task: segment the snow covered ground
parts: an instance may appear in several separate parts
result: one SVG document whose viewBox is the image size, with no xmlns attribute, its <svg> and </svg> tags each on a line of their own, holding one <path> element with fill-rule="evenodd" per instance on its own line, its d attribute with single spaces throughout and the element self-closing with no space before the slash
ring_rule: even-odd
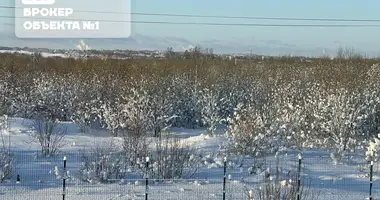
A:
<svg viewBox="0 0 380 200">
<path fill-rule="evenodd" d="M 63 156 L 67 156 L 67 169 L 72 176 L 67 182 L 67 194 L 66 199 L 74 200 L 99 199 L 145 199 L 145 180 L 136 180 L 140 177 L 133 174 L 128 175 L 124 180 L 119 180 L 109 184 L 91 184 L 82 182 L 77 179 L 76 174 L 81 165 L 79 150 L 89 148 L 96 144 L 113 140 L 116 145 L 121 142 L 121 138 L 110 138 L 106 132 L 99 131 L 88 134 L 80 133 L 78 127 L 68 122 L 64 123 L 68 128 L 68 134 L 65 140 L 67 144 L 59 155 L 49 158 L 36 156 L 40 145 L 30 142 L 31 121 L 19 118 L 11 118 L 10 123 L 10 131 L 1 133 L 7 144 L 9 137 L 12 154 L 14 154 L 16 163 L 12 180 L 0 184 L 0 200 L 17 199 L 60 199 L 62 195 L 62 180 L 60 176 L 63 165 Z M 307 186 L 304 190 L 310 190 L 308 194 L 319 194 L 319 199 L 338 199 L 353 200 L 368 199 L 370 186 L 368 174 L 369 166 L 361 155 L 354 155 L 343 163 L 333 164 L 329 152 L 320 150 L 308 150 L 303 152 L 302 169 L 302 183 Z M 210 156 L 209 161 L 204 168 L 200 169 L 191 179 L 181 180 L 168 180 L 163 183 L 149 183 L 149 199 L 222 199 L 223 191 L 223 158 Z M 248 157 L 240 157 L 228 158 L 226 193 L 226 199 L 248 199 L 247 192 L 251 190 L 256 191 L 262 186 L 264 170 L 270 168 L 271 178 L 275 179 L 276 160 L 274 156 L 267 156 L 264 161 L 265 165 L 254 174 L 250 173 L 254 160 Z M 212 138 L 202 133 L 206 130 L 193 130 L 173 128 L 173 133 L 180 136 L 182 141 L 203 151 L 206 157 L 215 153 L 225 140 L 222 134 Z M 298 163 L 297 152 L 290 150 L 283 150 L 279 155 L 280 169 L 284 180 L 278 180 L 283 183 L 292 178 L 291 170 L 297 170 Z M 373 191 L 375 199 L 380 199 L 380 176 L 377 164 L 375 167 Z M 20 183 L 16 183 L 16 174 L 20 175 Z"/>
<path fill-rule="evenodd" d="M 67 58 L 71 56 L 65 54 L 59 53 L 53 53 L 41 52 L 41 56 L 46 58 L 47 57 L 58 57 Z M 34 53 L 35 52 L 20 50 L 0 50 L 0 53 L 16 53 L 20 54 L 33 55 Z"/>
</svg>

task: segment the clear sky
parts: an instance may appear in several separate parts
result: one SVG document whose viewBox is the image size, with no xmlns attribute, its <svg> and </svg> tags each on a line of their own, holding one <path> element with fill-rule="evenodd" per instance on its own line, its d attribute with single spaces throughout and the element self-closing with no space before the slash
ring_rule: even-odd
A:
<svg viewBox="0 0 380 200">
<path fill-rule="evenodd" d="M 132 12 L 158 13 L 181 14 L 214 15 L 265 17 L 321 18 L 380 19 L 380 12 L 378 12 L 380 5 L 380 0 L 367 0 L 363 1 L 355 0 L 279 0 L 239 0 L 235 1 L 217 0 L 132 0 Z M 234 38 L 253 38 L 259 40 L 278 40 L 282 42 L 296 45 L 319 46 L 333 47 L 341 43 L 347 45 L 351 45 L 357 48 L 367 51 L 375 51 L 380 45 L 380 40 L 377 38 L 380 32 L 380 28 L 324 28 L 294 27 L 247 27 L 183 25 L 141 24 L 132 24 L 132 32 L 144 35 L 153 36 L 173 36 L 195 41 L 206 39 L 217 39 L 228 40 Z M 298 24 L 302 23 L 311 24 L 332 24 L 334 23 L 341 24 L 344 22 L 314 22 L 259 20 L 225 19 L 217 19 L 145 16 L 132 15 L 132 20 L 157 21 L 195 22 L 236 23 L 251 23 Z M 0 9 L 1 15 L 13 15 L 12 9 Z M 13 0 L 0 0 L 0 5 L 14 5 Z M 0 25 L 0 32 L 6 32 L 13 27 L 7 25 Z M 8 23 L 12 23 L 13 19 L 0 19 L 0 24 Z M 363 22 L 355 22 L 351 24 L 363 24 Z M 102 10 L 101 5 L 98 10 Z"/>
</svg>

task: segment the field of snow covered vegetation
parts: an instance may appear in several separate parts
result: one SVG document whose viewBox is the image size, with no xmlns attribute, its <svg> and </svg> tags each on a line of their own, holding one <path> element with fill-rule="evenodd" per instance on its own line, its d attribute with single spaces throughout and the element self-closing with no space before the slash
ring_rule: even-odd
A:
<svg viewBox="0 0 380 200">
<path fill-rule="evenodd" d="M 370 198 L 370 177 L 374 180 L 371 192 L 374 199 L 380 198 L 380 166 L 378 161 L 380 144 L 380 59 L 332 59 L 316 58 L 304 59 L 284 57 L 241 61 L 233 61 L 207 56 L 197 49 L 190 52 L 188 59 L 168 60 L 138 59 L 124 60 L 102 59 L 76 59 L 0 53 L 0 199 L 61 199 L 65 187 L 65 199 L 145 199 L 147 194 L 149 199 L 224 199 L 264 200 L 271 199 L 286 200 L 297 199 L 298 194 L 302 200 L 333 199 L 357 200 Z"/>
</svg>

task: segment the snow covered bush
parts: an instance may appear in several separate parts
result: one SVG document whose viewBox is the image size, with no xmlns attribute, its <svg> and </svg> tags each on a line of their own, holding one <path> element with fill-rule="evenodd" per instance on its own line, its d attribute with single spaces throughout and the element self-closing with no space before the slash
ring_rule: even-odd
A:
<svg viewBox="0 0 380 200">
<path fill-rule="evenodd" d="M 341 90 L 337 90 L 335 94 L 331 94 L 326 97 L 326 105 L 321 112 L 325 120 L 322 125 L 323 130 L 320 131 L 326 135 L 324 143 L 327 148 L 332 148 L 335 150 L 331 156 L 335 162 L 340 161 L 346 153 L 351 152 L 361 147 L 365 141 L 369 136 L 364 133 L 360 126 L 368 114 L 368 111 L 366 106 L 361 99 L 361 93 L 355 92 L 349 92 L 343 89 Z"/>
<path fill-rule="evenodd" d="M 201 126 L 201 106 L 199 94 L 200 87 L 199 83 L 195 83 L 189 78 L 185 75 L 180 75 L 182 76 L 177 76 L 172 79 L 171 85 L 173 89 L 175 97 L 173 101 L 174 101 L 174 105 L 175 115 L 180 116 L 177 118 L 175 118 L 173 125 L 177 127 L 182 127 L 195 129 Z"/>
<path fill-rule="evenodd" d="M 223 104 L 224 98 L 220 98 L 219 92 L 219 88 L 214 87 L 216 88 L 207 89 L 209 88 L 204 88 L 201 92 L 200 99 L 202 110 L 202 114 L 201 118 L 204 125 L 208 126 L 208 132 L 211 136 L 215 135 L 215 132 L 218 125 L 220 125 L 223 120 L 221 116 L 221 109 L 222 109 L 221 105 Z"/>
<path fill-rule="evenodd" d="M 121 102 L 119 107 L 120 115 L 114 119 L 118 120 L 121 134 L 123 141 L 122 148 L 123 146 L 123 156 L 128 168 L 129 167 L 133 170 L 131 171 L 136 171 L 140 169 L 142 163 L 138 161 L 143 161 L 149 152 L 149 146 L 151 142 L 148 136 L 148 131 L 152 129 L 151 118 L 152 120 L 152 110 L 150 110 L 149 97 L 145 90 L 136 88 L 132 88 L 126 95 L 122 96 Z"/>
<path fill-rule="evenodd" d="M 149 170 L 150 179 L 151 178 L 157 181 L 162 181 L 165 179 L 171 179 L 190 178 L 196 172 L 200 162 L 199 157 L 195 156 L 195 150 L 191 147 L 181 142 L 181 140 L 177 137 L 171 137 L 170 138 L 171 134 L 166 134 L 163 139 L 157 138 L 155 143 L 156 147 L 155 152 L 150 155 L 151 164 Z"/>
<path fill-rule="evenodd" d="M 4 136 L 5 135 L 3 134 L 8 132 L 8 115 L 4 115 L 0 117 L 0 125 L 1 137 L 0 156 L 0 184 L 9 178 L 10 178 L 12 172 L 13 164 L 13 157 L 10 153 L 10 146 L 6 144 Z M 7 139 L 10 140 L 10 137 Z M 9 143 L 10 145 L 10 141 L 8 141 Z"/>
<path fill-rule="evenodd" d="M 121 128 L 121 122 L 119 121 L 123 119 L 121 119 L 122 109 L 121 111 L 119 102 L 116 101 L 112 103 L 113 104 L 107 102 L 107 103 L 101 106 L 102 113 L 101 118 L 102 121 L 104 125 L 102 126 L 105 128 L 110 132 L 111 136 L 115 137 L 118 136 L 119 133 L 118 133 L 120 126 Z"/>
<path fill-rule="evenodd" d="M 277 106 L 277 112 L 276 119 L 272 125 L 272 130 L 278 133 L 275 134 L 281 135 L 281 140 L 283 140 L 286 147 L 295 148 L 301 148 L 306 147 L 308 141 L 312 140 L 312 130 L 310 117 L 310 113 L 313 108 L 310 101 L 310 94 L 307 90 L 310 85 L 305 81 L 300 80 L 296 80 L 286 84 L 279 86 L 273 86 L 277 88 L 271 90 L 273 91 L 268 104 Z"/>
<path fill-rule="evenodd" d="M 201 161 L 201 157 L 197 156 L 194 149 L 180 141 L 179 137 L 169 137 L 172 135 L 166 132 L 154 140 L 155 147 L 153 151 L 149 151 L 146 143 L 135 141 L 144 146 L 136 146 L 131 150 L 128 151 L 124 145 L 123 155 L 125 156 L 125 162 L 127 171 L 132 171 L 138 173 L 142 178 L 145 177 L 145 173 L 148 171 L 149 178 L 155 181 L 161 182 L 165 179 L 174 179 L 189 178 L 193 176 L 197 171 Z M 146 168 L 146 157 L 149 157 L 149 169 Z"/>
<path fill-rule="evenodd" d="M 101 87 L 97 81 L 97 76 L 94 76 L 94 78 L 88 81 L 84 81 L 79 77 L 72 80 L 72 83 L 74 88 L 73 90 L 75 93 L 72 100 L 72 109 L 73 111 L 71 116 L 71 120 L 77 124 L 78 124 L 81 132 L 88 133 L 89 129 L 98 118 L 99 118 L 102 100 L 101 102 L 99 91 Z"/>
<path fill-rule="evenodd" d="M 379 156 L 378 152 L 380 149 L 380 134 L 378 134 L 371 142 L 370 140 L 366 151 L 365 153 L 366 159 L 366 160 L 371 161 L 377 161 L 379 160 Z"/>
<path fill-rule="evenodd" d="M 302 180 L 300 186 L 297 185 L 299 175 L 295 166 L 290 169 L 283 169 L 281 163 L 281 155 L 278 153 L 276 153 L 276 157 L 275 170 L 271 170 L 271 168 L 267 168 L 254 175 L 259 177 L 262 182 L 252 188 L 248 187 L 247 186 L 245 190 L 249 200 L 265 200 L 269 199 L 280 200 L 292 200 L 297 199 L 298 193 L 298 186 L 299 188 L 299 194 L 301 199 L 312 200 L 317 200 L 319 197 L 319 190 L 311 190 L 310 184 Z"/>
<path fill-rule="evenodd" d="M 66 127 L 58 121 L 64 121 L 69 120 L 71 115 L 72 101 L 71 101 L 75 95 L 70 88 L 70 84 L 65 77 L 56 75 L 54 74 L 42 74 L 39 78 L 34 79 L 33 86 L 31 93 L 31 102 L 28 104 L 26 109 L 30 111 L 30 115 L 29 117 L 33 119 L 33 125 L 34 131 L 31 135 L 33 142 L 38 142 L 41 147 L 41 153 L 44 155 L 51 155 L 56 153 L 58 149 L 64 146 L 64 138 L 67 133 L 67 127 Z"/>
<path fill-rule="evenodd" d="M 110 145 L 103 145 L 105 144 L 98 145 L 93 148 L 89 151 L 83 149 L 81 158 L 82 164 L 81 168 L 79 172 L 79 176 L 80 180 L 85 181 L 91 183 L 105 183 L 114 182 L 124 178 L 125 174 L 123 159 L 122 155 L 120 150 L 115 147 L 113 143 L 108 144 Z"/>
<path fill-rule="evenodd" d="M 367 83 L 366 87 L 363 92 L 366 93 L 366 97 L 365 102 L 368 106 L 368 114 L 366 122 L 368 122 L 364 124 L 364 126 L 367 130 L 365 130 L 372 133 L 377 133 L 380 129 L 380 76 L 380 64 L 373 64 L 369 70 L 368 70 L 366 79 Z"/>
<path fill-rule="evenodd" d="M 149 97 L 147 93 L 144 89 L 131 88 L 129 94 L 122 96 L 122 100 L 126 103 L 121 103 L 120 108 L 121 113 L 120 126 L 125 134 L 129 135 L 138 136 L 146 136 L 148 131 L 152 129 L 152 111 L 150 107 Z"/>
<path fill-rule="evenodd" d="M 152 109 L 151 122 L 155 137 L 159 137 L 160 134 L 172 125 L 173 120 L 178 117 L 174 112 L 174 104 L 173 99 L 175 99 L 173 88 L 172 88 L 168 79 L 163 79 L 157 83 L 152 85 L 148 92 L 149 96 L 149 104 L 151 111 Z"/>
<path fill-rule="evenodd" d="M 0 116 L 0 124 L 1 138 L 1 142 L 3 150 L 7 146 L 9 147 L 7 148 L 10 148 L 9 143 L 10 145 L 10 141 L 9 126 L 9 120 L 8 115 L 4 115 Z M 8 136 L 8 145 L 6 143 L 4 135 L 7 134 Z"/>
<path fill-rule="evenodd" d="M 10 90 L 11 92 L 10 86 L 7 82 L 1 79 L 0 78 L 1 83 L 0 84 L 0 114 L 7 114 L 8 111 L 10 107 Z"/>
<path fill-rule="evenodd" d="M 4 182 L 5 180 L 9 179 L 12 174 L 12 170 L 14 162 L 13 161 L 13 157 L 10 153 L 10 152 L 3 148 L 0 148 L 0 183 Z"/>
<path fill-rule="evenodd" d="M 262 86 L 259 81 L 250 80 L 244 79 L 239 79 L 236 77 L 231 77 L 226 80 L 226 82 L 222 82 L 218 93 L 223 101 L 221 101 L 219 106 L 220 114 L 221 119 L 223 119 L 222 124 L 227 125 L 228 124 L 226 120 L 227 118 L 231 117 L 234 111 L 238 104 L 246 105 L 250 103 L 255 102 L 259 103 L 262 99 L 264 92 Z"/>
<path fill-rule="evenodd" d="M 250 105 L 244 106 L 240 103 L 236 109 L 232 118 L 227 119 L 229 124 L 227 133 L 228 143 L 228 148 L 231 154 L 240 155 L 246 155 L 259 156 L 277 152 L 279 148 L 284 145 L 279 139 L 283 135 L 279 133 L 278 124 L 276 121 L 279 111 L 276 105 L 267 106 L 263 105 L 261 109 L 266 112 L 258 112 L 258 109 L 254 106 Z"/>
<path fill-rule="evenodd" d="M 293 177 L 292 179 L 284 180 L 277 182 L 273 181 L 278 179 L 276 178 L 271 178 L 269 173 L 265 173 L 264 183 L 260 187 L 252 189 L 246 189 L 246 193 L 249 200 L 266 200 L 270 199 L 279 200 L 292 200 L 297 199 L 298 194 L 297 187 L 297 177 Z M 300 199 L 311 200 L 315 200 L 319 199 L 319 192 L 311 190 L 310 185 L 301 185 L 299 191 L 300 195 Z"/>
<path fill-rule="evenodd" d="M 71 113 L 72 103 L 72 99 L 73 93 L 71 93 L 69 81 L 67 81 L 65 77 L 63 77 L 56 75 L 52 75 L 42 74 L 39 78 L 34 79 L 33 86 L 33 90 L 31 91 L 32 99 L 31 104 L 26 108 L 32 112 L 30 118 L 36 119 L 41 119 L 55 121 L 55 120 L 66 121 L 70 119 Z"/>
<path fill-rule="evenodd" d="M 141 168 L 145 168 L 144 164 L 139 161 L 144 161 L 147 156 L 149 156 L 149 146 L 151 142 L 147 136 L 143 135 L 136 135 L 124 133 L 123 135 L 122 152 L 122 156 L 124 160 L 126 167 L 127 168 L 131 170 L 136 172 L 140 170 Z"/>
<path fill-rule="evenodd" d="M 56 121 L 47 121 L 35 119 L 33 122 L 34 131 L 35 132 L 31 133 L 32 141 L 35 142 L 39 143 L 39 144 L 41 148 L 41 152 L 43 156 L 50 156 L 56 153 L 58 153 L 58 150 L 64 146 L 65 146 L 65 140 L 64 142 L 65 137 L 67 134 L 67 128 L 64 124 L 60 124 L 60 122 Z"/>
</svg>

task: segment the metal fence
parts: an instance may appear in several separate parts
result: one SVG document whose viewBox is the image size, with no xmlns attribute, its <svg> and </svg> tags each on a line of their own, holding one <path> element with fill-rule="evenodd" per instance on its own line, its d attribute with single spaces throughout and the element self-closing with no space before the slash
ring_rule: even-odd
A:
<svg viewBox="0 0 380 200">
<path fill-rule="evenodd" d="M 90 183 L 79 179 L 79 172 L 82 166 L 81 153 L 77 152 L 64 152 L 52 157 L 39 157 L 37 152 L 27 151 L 12 151 L 15 160 L 12 178 L 0 184 L 0 199 L 66 199 L 70 200 L 103 199 L 208 199 L 257 199 L 258 195 L 262 195 L 261 199 L 276 199 L 274 191 L 284 191 L 290 193 L 299 194 L 299 199 L 368 199 L 370 195 L 370 178 L 374 179 L 371 191 L 373 199 L 380 199 L 380 168 L 374 163 L 372 172 L 370 163 L 364 161 L 363 157 L 354 155 L 345 157 L 340 163 L 333 163 L 329 153 L 322 153 L 318 151 L 304 151 L 301 160 L 296 152 L 283 153 L 276 156 L 267 156 L 259 158 L 240 157 L 233 160 L 227 159 L 218 164 L 211 164 L 198 169 L 192 177 L 184 179 L 170 179 L 159 181 L 155 180 L 148 176 L 140 177 L 131 173 L 123 179 L 114 180 L 110 183 Z M 270 188 L 271 183 L 276 183 L 274 188 Z"/>
</svg>

